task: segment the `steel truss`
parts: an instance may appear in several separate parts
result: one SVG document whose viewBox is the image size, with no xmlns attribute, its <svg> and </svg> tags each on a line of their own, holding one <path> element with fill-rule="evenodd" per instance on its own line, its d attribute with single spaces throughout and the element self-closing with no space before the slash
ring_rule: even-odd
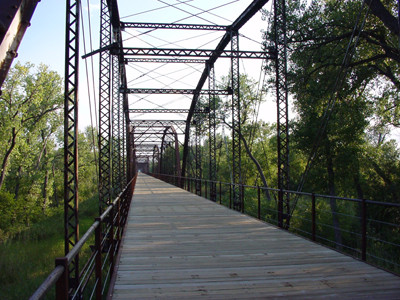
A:
<svg viewBox="0 0 400 300">
<path fill-rule="evenodd" d="M 214 25 L 206 25 L 186 24 L 182 24 L 160 23 L 148 23 L 126 22 L 121 22 L 121 28 L 125 29 L 128 28 L 132 28 L 155 29 L 173 29 L 196 30 L 202 30 L 221 31 L 225 31 L 229 28 L 228 26 Z"/>
<path fill-rule="evenodd" d="M 179 56 L 183 55 L 188 56 L 204 55 L 208 54 L 208 59 L 202 74 L 196 87 L 196 91 L 199 92 L 203 87 L 209 75 L 209 66 L 214 66 L 214 64 L 219 57 L 231 57 L 235 56 L 237 58 L 262 58 L 267 59 L 274 54 L 267 51 L 262 54 L 255 52 L 245 52 L 237 51 L 233 52 L 224 50 L 231 41 L 231 32 L 238 32 L 242 26 L 256 14 L 269 0 L 254 0 L 232 24 L 229 28 L 230 30 L 226 32 L 215 49 L 216 50 L 199 50 L 183 49 L 185 50 L 177 49 L 142 49 L 142 51 L 136 51 L 135 48 L 130 48 L 133 50 L 125 52 L 136 53 L 140 53 L 137 55 Z M 199 96 L 196 92 L 193 97 L 189 112 L 187 117 L 187 121 L 185 131 L 185 137 L 183 153 L 182 172 L 182 176 L 185 176 L 187 166 L 187 162 L 189 154 L 190 126 Z"/>
<path fill-rule="evenodd" d="M 177 63 L 192 64 L 190 63 L 197 64 L 203 64 L 208 60 L 202 59 L 178 59 L 160 58 L 126 58 L 125 61 L 127 63 L 173 63 Z"/>
<path fill-rule="evenodd" d="M 240 102 L 240 83 L 239 60 L 239 56 L 231 58 L 231 83 L 233 91 L 232 100 L 232 180 L 233 208 L 238 211 L 242 211 L 242 201 L 241 186 L 242 182 L 241 173 L 241 143 L 240 139 L 241 125 L 241 116 L 240 111 L 241 107 Z M 232 51 L 233 53 L 238 52 L 239 46 L 239 37 L 238 32 L 232 32 L 231 43 Z"/>
<path fill-rule="evenodd" d="M 233 93 L 229 90 L 205 90 L 197 91 L 193 89 L 162 89 L 140 88 L 121 88 L 120 91 L 125 93 L 132 94 L 183 94 L 181 95 L 189 94 L 193 94 L 198 93 L 203 95 L 207 94 L 222 95 L 230 95 Z"/>
<path fill-rule="evenodd" d="M 286 0 L 274 0 L 274 35 L 275 33 L 274 43 L 276 55 L 275 58 L 275 67 L 276 75 L 275 82 L 277 102 L 277 127 L 278 161 L 278 188 L 280 189 L 278 205 L 278 222 L 280 227 L 288 228 L 289 224 L 290 206 L 289 194 L 285 191 L 289 190 L 289 152 L 288 99 L 287 76 L 287 48 L 286 25 Z"/>
<path fill-rule="evenodd" d="M 123 185 L 122 179 L 121 150 L 121 125 L 121 121 L 122 103 L 119 91 L 120 81 L 120 70 L 119 61 L 118 57 L 114 55 L 112 58 L 112 89 L 113 87 L 112 94 L 112 154 L 112 198 L 114 198 L 121 192 Z"/>
<path fill-rule="evenodd" d="M 216 151 L 216 98 L 214 94 L 209 94 L 209 104 L 208 102 L 209 110 L 209 133 L 208 131 L 209 139 L 209 170 L 210 190 L 210 198 L 212 201 L 216 201 L 217 189 L 216 185 L 217 175 L 217 165 L 216 160 L 217 162 Z M 215 72 L 213 66 L 209 66 L 210 70 L 209 71 L 209 90 L 215 90 Z"/>
<path fill-rule="evenodd" d="M 165 48 L 161 49 L 159 48 L 123 48 L 123 54 L 126 56 L 134 55 L 135 56 L 162 56 L 197 57 L 205 57 L 209 58 L 215 54 L 215 50 L 205 49 L 187 49 Z M 218 53 L 220 57 L 226 57 L 230 58 L 234 57 L 252 59 L 264 59 L 269 58 L 267 51 L 238 51 L 220 50 Z M 96 51 L 100 51 L 104 49 L 100 49 Z"/>
<path fill-rule="evenodd" d="M 64 242 L 64 249 L 65 255 L 69 253 L 70 248 L 74 247 L 79 240 L 78 195 L 78 93 L 79 55 L 79 41 L 80 19 L 80 0 L 67 0 L 66 21 L 65 83 L 64 108 Z M 68 284 L 69 288 L 76 289 L 79 281 L 79 256 L 77 255 L 70 265 L 68 270 L 69 280 Z"/>
<path fill-rule="evenodd" d="M 182 109 L 176 108 L 178 109 L 157 108 L 141 108 L 143 109 L 137 108 L 131 108 L 130 110 L 129 108 L 129 113 L 134 114 L 138 114 L 155 113 L 160 114 L 158 113 L 175 114 L 186 114 L 190 111 L 187 109 Z"/>
<path fill-rule="evenodd" d="M 167 126 L 164 130 L 161 143 L 160 164 L 161 171 L 166 174 L 172 174 L 180 177 L 181 170 L 180 163 L 179 144 L 176 129 L 172 126 Z M 169 157 L 167 152 L 167 148 L 172 148 L 174 153 L 174 158 Z M 168 141 L 168 137 L 170 137 L 170 141 Z M 175 146 L 171 146 L 172 143 Z"/>
<path fill-rule="evenodd" d="M 193 123 L 194 125 L 195 136 L 194 140 L 195 146 L 195 174 L 196 182 L 195 187 L 196 193 L 197 195 L 201 195 L 201 183 L 200 179 L 202 179 L 202 158 L 201 137 L 201 130 L 202 126 L 201 117 L 199 114 L 195 114 Z M 197 110 L 199 109 L 198 107 Z"/>
<path fill-rule="evenodd" d="M 104 51 L 100 53 L 99 90 L 99 170 L 99 210 L 101 214 L 111 201 L 111 160 L 112 162 L 111 153 L 111 112 L 110 107 L 111 97 L 110 93 L 111 83 L 111 66 L 110 51 Z M 105 47 L 111 43 L 111 20 L 107 0 L 101 0 L 100 25 L 100 47 Z"/>
<path fill-rule="evenodd" d="M 156 145 L 155 144 L 153 148 L 152 165 L 152 172 L 158 174 L 160 174 L 160 154 L 159 147 Z"/>
<path fill-rule="evenodd" d="M 186 114 L 190 111 L 187 109 L 129 109 L 129 113 L 141 113 L 139 114 L 148 113 L 175 113 L 182 114 Z M 208 111 L 204 111 L 203 110 L 199 111 L 196 111 L 196 113 L 208 113 Z"/>
<path fill-rule="evenodd" d="M 131 120 L 130 122 L 131 126 L 138 127 L 158 127 L 177 126 L 184 125 L 186 124 L 186 120 Z"/>
</svg>

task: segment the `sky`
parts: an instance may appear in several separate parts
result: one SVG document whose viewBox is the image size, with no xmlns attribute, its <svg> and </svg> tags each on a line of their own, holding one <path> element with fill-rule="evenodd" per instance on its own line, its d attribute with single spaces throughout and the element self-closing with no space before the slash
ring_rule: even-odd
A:
<svg viewBox="0 0 400 300">
<path fill-rule="evenodd" d="M 121 20 L 128 22 L 163 22 L 170 23 L 181 19 L 180 23 L 229 25 L 247 6 L 252 0 L 150 0 L 142 1 L 118 0 Z M 27 29 L 18 51 L 18 56 L 14 61 L 14 65 L 18 60 L 22 63 L 29 62 L 36 64 L 44 63 L 63 77 L 64 72 L 65 48 L 65 1 L 43 0 L 38 3 L 31 21 L 31 26 Z M 173 88 L 192 88 L 197 82 L 199 74 L 204 69 L 203 65 L 191 66 L 153 66 L 136 64 L 127 67 L 132 87 L 164 87 L 168 85 Z M 218 35 L 206 33 L 204 36 L 186 40 L 191 33 L 178 33 L 182 36 L 174 37 L 170 31 L 162 31 L 152 32 L 145 38 L 140 33 L 145 30 L 123 32 L 124 47 L 179 47 L 193 48 L 203 44 L 205 48 L 214 48 L 219 40 Z M 81 34 L 81 39 L 86 38 L 86 44 L 81 43 L 81 55 L 99 47 L 99 0 L 82 0 L 83 26 L 84 30 Z M 86 83 L 85 62 L 81 59 L 80 66 L 80 84 L 79 125 L 81 130 L 91 124 L 89 116 L 89 101 L 94 102 L 98 97 L 97 78 L 94 82 L 94 86 Z M 268 26 L 267 22 L 261 20 L 261 14 L 259 13 L 239 31 L 246 37 L 240 39 L 240 50 L 260 51 L 260 44 L 253 41 L 261 41 L 261 30 Z M 139 108 L 156 107 L 161 104 L 170 108 L 189 108 L 191 96 L 184 96 L 179 99 L 166 99 L 164 103 L 159 103 L 160 99 L 148 96 L 144 97 L 130 95 L 129 101 L 131 106 Z M 276 122 L 276 106 L 272 95 L 268 95 L 266 103 L 262 105 L 259 117 L 270 122 Z M 260 77 L 261 61 L 241 60 L 240 71 L 246 73 L 257 82 Z M 215 68 L 217 80 L 229 74 L 229 60 L 219 59 Z M 199 13 L 198 6 L 205 9 L 221 7 L 195 17 L 189 14 Z M 88 66 L 97 76 L 99 67 L 96 55 L 93 59 L 94 66 Z M 90 14 L 92 47 L 89 42 L 89 12 Z M 398 129 L 392 136 L 399 142 L 400 133 Z M 175 8 L 171 8 L 170 4 L 178 4 Z M 290 116 L 294 118 L 294 113 L 290 110 Z M 135 116 L 142 119 L 144 116 Z M 92 123 L 96 124 L 95 117 Z M 231 4 L 224 7 L 225 3 Z M 268 4 L 265 8 L 270 9 Z"/>
<path fill-rule="evenodd" d="M 181 19 L 180 23 L 230 25 L 235 18 L 250 4 L 252 0 L 150 0 L 142 1 L 118 0 L 121 21 L 129 22 L 158 22 L 172 23 Z M 36 64 L 44 63 L 63 76 L 64 72 L 65 46 L 65 1 L 42 0 L 38 4 L 31 21 L 31 25 L 27 30 L 18 51 L 18 57 L 13 61 L 29 62 Z M 127 68 L 131 85 L 137 87 L 164 87 L 169 84 L 171 88 L 194 88 L 205 65 L 189 66 L 153 66 L 136 64 Z M 181 32 L 175 37 L 171 31 L 156 31 L 145 38 L 139 34 L 145 30 L 127 31 L 123 33 L 124 47 L 175 47 L 196 48 L 203 44 L 205 49 L 214 49 L 223 33 L 195 32 L 194 37 L 190 37 L 191 32 Z M 99 0 L 82 0 L 83 23 L 81 35 L 81 41 L 85 37 L 86 43 L 81 42 L 80 55 L 99 48 Z M 93 102 L 98 96 L 97 80 L 88 88 L 85 72 L 86 68 L 84 60 L 80 60 L 80 69 L 79 124 L 81 130 L 91 124 L 88 117 L 89 107 L 89 97 Z M 245 36 L 240 39 L 240 50 L 261 51 L 261 29 L 268 25 L 261 20 L 260 12 L 239 32 Z M 240 70 L 256 80 L 260 77 L 261 61 L 249 60 L 242 60 Z M 230 63 L 228 59 L 220 59 L 215 67 L 217 80 L 229 74 Z M 160 101 L 149 96 L 142 100 L 136 96 L 130 95 L 130 104 L 138 108 L 148 107 L 152 103 Z M 172 108 L 189 108 L 191 96 L 187 96 L 179 100 L 165 100 L 166 105 Z M 263 119 L 269 118 L 273 123 L 276 113 L 275 103 L 271 100 L 262 110 Z M 89 70 L 93 69 L 96 77 L 98 73 L 98 60 L 97 55 L 93 58 L 94 66 L 88 65 Z M 196 17 L 192 15 L 199 13 L 199 6 L 204 9 L 212 9 L 207 13 L 203 13 Z M 143 72 L 153 74 L 152 69 L 157 78 L 143 76 Z M 91 35 L 89 35 L 89 12 L 90 16 Z M 178 4 L 174 9 L 170 4 Z M 91 37 L 92 46 L 90 46 L 89 37 Z"/>
</svg>

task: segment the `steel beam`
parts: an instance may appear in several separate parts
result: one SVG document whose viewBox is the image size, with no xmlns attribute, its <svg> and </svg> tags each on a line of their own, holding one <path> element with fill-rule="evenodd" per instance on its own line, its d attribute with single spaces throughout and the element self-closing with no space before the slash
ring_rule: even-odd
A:
<svg viewBox="0 0 400 300">
<path fill-rule="evenodd" d="M 129 113 L 136 113 L 140 114 L 147 113 L 172 113 L 187 114 L 189 111 L 189 109 L 168 109 L 164 108 L 166 109 L 129 109 Z M 209 110 L 197 110 L 196 113 L 200 113 L 208 114 L 209 112 Z"/>
<path fill-rule="evenodd" d="M 131 120 L 130 123 L 132 126 L 137 127 L 145 126 L 146 127 L 150 126 L 153 127 L 159 127 L 159 126 L 163 127 L 177 125 L 184 125 L 186 124 L 186 120 Z"/>
<path fill-rule="evenodd" d="M 202 124 L 201 120 L 197 114 L 194 117 L 194 121 L 193 121 L 195 129 L 195 141 L 194 139 L 195 145 L 195 174 L 196 182 L 195 186 L 196 192 L 197 195 L 201 195 L 201 184 L 200 179 L 202 179 L 202 158 L 201 137 L 201 132 Z"/>
<path fill-rule="evenodd" d="M 241 142 L 240 138 L 241 128 L 241 117 L 240 110 L 241 112 L 240 93 L 240 80 L 239 61 L 239 57 L 233 57 L 231 60 L 231 85 L 233 90 L 232 101 L 232 111 L 231 109 L 232 117 L 232 163 L 233 197 L 233 208 L 238 211 L 241 211 L 242 207 L 242 203 L 241 186 L 242 182 L 241 173 Z M 232 32 L 232 38 L 231 42 L 232 52 L 238 51 L 239 47 L 239 37 L 238 32 Z"/>
<path fill-rule="evenodd" d="M 112 118 L 111 122 L 112 126 L 112 137 L 111 141 L 112 145 L 111 149 L 112 165 L 112 198 L 114 198 L 119 194 L 122 189 L 122 180 L 120 172 L 121 168 L 121 150 L 120 121 L 122 101 L 121 102 L 119 90 L 120 84 L 119 59 L 115 55 L 111 57 L 112 67 Z"/>
<path fill-rule="evenodd" d="M 209 124 L 209 133 L 208 131 L 209 139 L 209 170 L 210 190 L 210 198 L 212 201 L 216 201 L 217 188 L 216 185 L 217 174 L 216 163 L 217 159 L 216 154 L 216 103 L 217 97 L 216 99 L 215 95 L 209 94 L 209 114 L 208 118 Z M 215 72 L 213 67 L 209 66 L 210 67 L 209 76 L 209 89 L 211 90 L 215 89 Z"/>
<path fill-rule="evenodd" d="M 288 114 L 289 109 L 288 106 L 287 68 L 287 48 L 286 25 L 286 0 L 274 0 L 274 46 L 276 54 L 275 59 L 275 82 L 277 105 L 277 131 L 278 165 L 278 188 L 281 190 L 279 200 L 278 225 L 285 228 L 289 228 L 290 203 L 289 194 L 283 190 L 289 190 L 289 128 L 288 123 L 289 119 Z"/>
<path fill-rule="evenodd" d="M 27 28 L 30 26 L 30 21 L 39 0 L 9 0 L 5 1 L 0 1 L 0 89 L 12 64 L 13 60 L 17 55 L 17 51 Z M 72 3 L 67 2 L 67 11 Z M 69 29 L 69 24 L 67 24 Z"/>
<path fill-rule="evenodd" d="M 121 28 L 125 29 L 130 28 L 156 29 L 173 29 L 196 30 L 200 30 L 221 31 L 225 31 L 230 28 L 227 26 L 217 25 L 185 24 L 163 23 L 148 23 L 128 22 L 121 22 Z"/>
<path fill-rule="evenodd" d="M 205 83 L 209 75 L 209 66 L 213 67 L 216 61 L 221 55 L 224 50 L 231 40 L 231 36 L 230 32 L 226 32 L 220 41 L 213 53 L 209 58 L 197 85 L 196 91 L 200 91 Z M 258 12 L 269 0 L 254 0 L 246 9 L 233 23 L 230 27 L 230 30 L 234 32 L 238 32 L 240 28 Z M 182 172 L 182 177 L 184 177 L 186 170 L 186 166 L 189 150 L 189 144 L 190 126 L 193 115 L 197 101 L 199 96 L 196 92 L 193 97 L 189 113 L 187 117 L 187 121 L 185 131 L 185 137 L 183 153 Z M 264 59 L 266 56 L 264 54 Z"/>
<path fill-rule="evenodd" d="M 193 89 L 164 89 L 142 88 L 121 88 L 120 91 L 124 93 L 133 94 L 193 94 L 197 93 L 197 91 Z M 217 95 L 230 95 L 233 93 L 229 90 L 202 90 L 198 92 L 202 95 L 210 94 Z"/>
<path fill-rule="evenodd" d="M 99 171 L 99 183 L 100 187 L 99 194 L 99 213 L 101 214 L 111 201 L 111 148 L 111 111 L 110 107 L 111 101 L 111 56 L 109 51 L 100 52 L 99 91 Z M 107 0 L 101 0 L 100 23 L 101 28 L 100 33 L 100 48 L 110 44 L 111 40 L 111 23 Z"/>
<path fill-rule="evenodd" d="M 159 163 L 160 159 L 160 153 L 159 148 L 156 144 L 153 149 L 152 169 L 153 173 L 159 174 L 160 172 L 160 167 Z M 157 162 L 157 166 L 156 168 L 156 164 Z"/>
<path fill-rule="evenodd" d="M 135 56 L 163 56 L 186 57 L 203 57 L 210 58 L 214 56 L 217 50 L 201 49 L 187 49 L 165 48 L 123 48 L 122 52 L 126 56 L 134 55 Z M 222 50 L 218 51 L 218 57 L 225 57 L 230 58 L 234 56 L 238 56 L 239 58 L 258 59 L 264 59 L 269 58 L 266 51 L 262 52 L 258 51 L 239 51 L 234 53 L 228 50 Z"/>
<path fill-rule="evenodd" d="M 80 6 L 80 0 L 67 0 L 66 19 L 65 71 L 64 108 L 64 241 L 65 239 L 64 248 L 65 255 L 76 245 L 79 239 L 79 223 L 78 206 L 79 202 L 78 191 L 78 111 L 79 57 Z M 74 289 L 79 281 L 79 257 L 78 255 L 70 262 L 68 274 L 70 275 L 69 281 L 70 287 Z"/>
<path fill-rule="evenodd" d="M 125 61 L 126 64 L 131 63 L 160 63 L 164 64 L 169 63 L 175 63 L 194 64 L 203 64 L 208 60 L 202 59 L 188 59 L 160 58 L 126 58 Z"/>
</svg>

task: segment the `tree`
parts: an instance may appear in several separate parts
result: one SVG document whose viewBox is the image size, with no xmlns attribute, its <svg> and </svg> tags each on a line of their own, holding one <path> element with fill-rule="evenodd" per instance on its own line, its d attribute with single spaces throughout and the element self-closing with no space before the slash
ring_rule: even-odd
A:
<svg viewBox="0 0 400 300">
<path fill-rule="evenodd" d="M 3 92 L 0 98 L 0 132 L 1 140 L 5 142 L 0 145 L 0 161 L 1 165 L 0 178 L 0 190 L 3 186 L 4 182 L 7 173 L 9 161 L 13 155 L 18 155 L 14 153 L 17 148 L 27 142 L 27 137 L 30 133 L 39 131 L 47 126 L 57 115 L 62 104 L 62 80 L 58 74 L 50 70 L 44 65 L 40 65 L 34 73 L 32 73 L 33 65 L 29 64 L 23 65 L 17 63 L 14 68 L 10 71 L 2 89 Z"/>
<path fill-rule="evenodd" d="M 396 1 L 365 0 L 349 1 L 323 0 L 325 1 L 313 1 L 308 6 L 306 1 L 288 1 L 287 16 L 290 91 L 294 98 L 294 107 L 297 114 L 292 137 L 295 144 L 308 158 L 307 169 L 309 173 L 305 186 L 308 190 L 335 195 L 366 197 L 364 160 L 370 140 L 364 132 L 384 134 L 390 126 L 397 126 L 398 120 L 399 65 L 398 36 L 398 23 L 393 23 L 393 15 L 397 8 Z M 335 238 L 337 243 L 341 243 L 340 225 L 337 215 L 338 207 L 333 197 L 330 201 Z M 273 36 L 272 30 L 265 33 L 265 45 Z M 312 163 L 313 169 L 308 168 Z M 300 189 L 303 185 L 301 178 Z"/>
</svg>

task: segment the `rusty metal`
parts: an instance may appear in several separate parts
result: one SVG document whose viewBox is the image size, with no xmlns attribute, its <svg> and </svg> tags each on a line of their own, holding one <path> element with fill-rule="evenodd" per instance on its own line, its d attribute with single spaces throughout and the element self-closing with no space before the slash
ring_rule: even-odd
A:
<svg viewBox="0 0 400 300">
<path fill-rule="evenodd" d="M 233 208 L 238 211 L 242 211 L 242 195 L 240 187 L 242 183 L 241 170 L 241 139 L 240 141 L 241 124 L 240 81 L 239 60 L 239 56 L 234 56 L 231 60 L 231 87 L 233 91 L 232 98 L 231 110 L 232 142 L 232 181 L 233 203 Z M 233 31 L 231 34 L 231 44 L 232 52 L 237 53 L 239 46 L 239 37 L 238 32 Z"/>
<path fill-rule="evenodd" d="M 208 102 L 209 109 L 209 119 L 208 117 L 209 125 L 208 137 L 209 139 L 209 169 L 210 191 L 210 198 L 212 201 L 216 201 L 216 196 L 217 190 L 216 192 L 217 187 L 215 182 L 217 178 L 217 166 L 216 133 L 216 103 L 217 99 L 214 94 L 209 94 L 209 104 Z M 215 71 L 213 66 L 210 66 L 209 75 L 209 90 L 215 90 Z"/>
<path fill-rule="evenodd" d="M 257 217 L 260 221 L 261 219 L 261 199 L 260 186 L 257 186 Z"/>
<path fill-rule="evenodd" d="M 289 115 L 287 77 L 287 45 L 286 22 L 286 0 L 274 0 L 274 38 L 275 64 L 275 82 L 277 109 L 277 135 L 278 169 L 278 189 L 285 190 L 289 190 Z M 284 191 L 280 197 L 281 209 L 283 210 L 280 212 L 282 227 L 288 228 L 290 220 L 290 203 L 289 194 Z"/>
<path fill-rule="evenodd" d="M 111 111 L 110 107 L 111 99 L 111 60 L 110 51 L 107 50 L 100 53 L 99 89 L 99 126 L 98 130 L 99 140 L 99 183 L 100 187 L 99 194 L 99 210 L 100 215 L 111 201 L 111 186 L 112 182 L 111 165 L 112 161 L 111 154 L 111 145 L 112 141 L 111 128 Z M 111 20 L 107 0 L 101 0 L 100 14 L 100 48 L 109 45 L 111 41 Z"/>
<path fill-rule="evenodd" d="M 18 48 L 28 27 L 31 25 L 30 21 L 39 0 L 9 0 L 5 1 L 0 1 L 0 76 L 0 89 L 14 60 L 17 56 Z M 69 24 L 67 24 L 67 28 L 69 28 Z M 68 2 L 67 6 L 69 6 Z"/>
<path fill-rule="evenodd" d="M 185 137 L 183 153 L 182 170 L 182 177 L 185 177 L 187 165 L 188 156 L 189 152 L 189 140 L 190 126 L 199 96 L 199 93 L 206 81 L 209 75 L 210 66 L 214 66 L 214 64 L 221 54 L 225 49 L 231 40 L 231 32 L 226 32 L 215 49 L 210 55 L 203 72 L 196 87 L 197 94 L 196 92 L 193 97 L 188 115 L 186 120 Z M 230 27 L 230 30 L 234 32 L 238 32 L 240 28 L 258 12 L 269 0 L 255 0 L 248 6 L 238 18 L 234 21 Z"/>
<path fill-rule="evenodd" d="M 316 198 L 314 192 L 312 195 L 312 228 L 312 240 L 315 241 L 316 241 Z"/>
<path fill-rule="evenodd" d="M 361 207 L 362 205 L 361 214 L 361 220 L 362 224 L 361 233 L 362 237 L 361 244 L 361 257 L 363 261 L 366 261 L 367 257 L 367 208 L 366 201 L 367 200 L 363 199 L 362 200 Z"/>
<path fill-rule="evenodd" d="M 150 23 L 130 22 L 121 22 L 121 27 L 125 29 L 130 28 L 134 28 L 157 29 L 170 29 L 201 30 L 222 31 L 226 31 L 228 28 L 228 26 L 215 25 L 211 25 L 189 24 L 185 24 L 163 23 Z"/>
<path fill-rule="evenodd" d="M 79 219 L 78 212 L 79 208 L 78 183 L 78 90 L 79 81 L 78 77 L 79 71 L 79 42 L 80 20 L 80 1 L 67 0 L 66 23 L 65 74 L 64 111 L 64 252 L 66 256 L 79 240 Z M 74 260 L 68 267 L 69 285 L 74 288 L 79 280 L 79 256 L 76 256 Z"/>
</svg>

